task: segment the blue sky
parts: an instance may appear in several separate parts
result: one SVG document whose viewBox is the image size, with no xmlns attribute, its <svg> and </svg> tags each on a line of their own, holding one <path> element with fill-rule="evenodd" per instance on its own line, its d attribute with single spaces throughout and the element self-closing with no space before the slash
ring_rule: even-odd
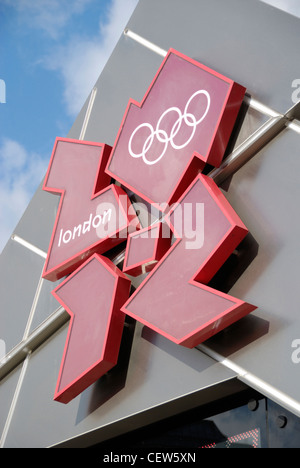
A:
<svg viewBox="0 0 300 468">
<path fill-rule="evenodd" d="M 139 0 L 0 0 L 0 253 L 12 233 L 46 171 L 56 136 L 65 137 L 106 62 L 136 5 Z M 265 2 L 286 10 L 300 17 L 300 0 L 264 0 Z"/>
</svg>

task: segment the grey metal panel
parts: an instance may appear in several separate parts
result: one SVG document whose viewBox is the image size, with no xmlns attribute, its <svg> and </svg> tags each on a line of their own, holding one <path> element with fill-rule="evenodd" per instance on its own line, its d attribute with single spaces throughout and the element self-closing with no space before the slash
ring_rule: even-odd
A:
<svg viewBox="0 0 300 468">
<path fill-rule="evenodd" d="M 13 398 L 18 381 L 20 374 L 20 367 L 13 372 L 5 380 L 1 381 L 0 390 L 0 402 L 1 400 L 0 409 L 0 441 L 1 443 L 1 438 L 9 412 Z"/>
<path fill-rule="evenodd" d="M 212 349 L 283 393 L 299 402 L 300 375 L 299 364 L 295 364 L 292 359 L 292 342 L 300 337 L 299 292 L 299 271 L 300 255 L 299 244 L 300 226 L 299 213 L 300 187 L 299 183 L 300 165 L 299 153 L 300 135 L 292 130 L 287 129 L 235 174 L 232 179 L 226 196 L 231 204 L 240 215 L 252 235 L 244 245 L 244 257 L 253 249 L 254 259 L 230 290 L 230 294 L 257 305 L 258 309 L 249 316 L 206 343 Z M 229 286 L 234 277 L 228 277 L 223 286 Z"/>
<path fill-rule="evenodd" d="M 43 251 L 47 252 L 54 224 L 59 201 L 59 197 L 42 190 L 42 183 L 41 183 L 20 220 L 14 231 L 14 233 Z M 49 161 L 51 155 L 49 153 Z"/>
<path fill-rule="evenodd" d="M 32 354 L 5 443 L 5 447 L 47 447 L 79 436 L 90 431 L 88 441 L 84 435 L 83 442 L 76 440 L 76 446 L 99 442 L 107 438 L 163 418 L 181 411 L 218 398 L 225 393 L 229 394 L 237 389 L 235 374 L 196 350 L 188 350 L 177 346 L 162 337 L 141 336 L 143 328 L 138 326 L 135 331 L 132 347 L 130 355 L 130 338 L 122 348 L 122 363 L 108 374 L 67 405 L 52 401 L 67 332 L 67 327 L 58 332 L 54 337 Z M 134 329 L 126 328 L 129 338 Z M 71 440 L 66 446 L 73 445 Z"/>
<path fill-rule="evenodd" d="M 6 345 L 6 351 L 8 352 L 22 340 L 40 278 L 44 262 L 42 258 L 10 239 L 2 253 L 0 259 L 0 273 L 1 277 L 0 286 L 0 308 L 1 312 L 0 317 L 0 339 L 4 340 Z"/>
<path fill-rule="evenodd" d="M 238 122 L 237 129 L 234 131 L 232 136 L 233 140 L 232 144 L 229 143 L 229 146 L 226 153 L 231 152 L 235 149 L 240 145 L 257 130 L 265 123 L 269 120 L 269 117 L 254 109 L 250 107 L 244 102 L 240 113 L 241 117 Z"/>
<path fill-rule="evenodd" d="M 185 0 L 140 0 L 136 10 L 128 25 L 130 29 L 164 49 L 174 48 L 200 61 L 246 86 L 250 93 L 265 104 L 283 113 L 291 106 L 292 82 L 299 76 L 299 50 L 297 38 L 299 37 L 299 19 L 269 6 L 257 0 Z"/>
<path fill-rule="evenodd" d="M 42 283 L 37 302 L 31 325 L 30 326 L 30 333 L 34 330 L 43 322 L 54 312 L 60 307 L 60 305 L 51 293 L 56 286 L 60 283 L 60 281 L 53 283 L 46 280 L 42 280 Z"/>
</svg>

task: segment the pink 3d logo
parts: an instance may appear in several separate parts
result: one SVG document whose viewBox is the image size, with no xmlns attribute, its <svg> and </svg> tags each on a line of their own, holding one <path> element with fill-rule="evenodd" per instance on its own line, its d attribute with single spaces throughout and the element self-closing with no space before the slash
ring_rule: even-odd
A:
<svg viewBox="0 0 300 468">
<path fill-rule="evenodd" d="M 252 305 L 210 288 L 207 284 L 248 232 L 243 224 L 213 180 L 201 173 L 206 163 L 216 166 L 220 165 L 245 93 L 245 88 L 218 73 L 175 51 L 170 50 L 141 104 L 130 100 L 113 149 L 103 144 L 57 139 L 43 189 L 62 195 L 44 271 L 44 277 L 52 281 L 70 274 L 52 293 L 68 312 L 71 319 L 55 396 L 56 401 L 67 403 L 116 364 L 126 314 L 178 344 L 192 348 L 255 309 Z M 155 224 L 140 230 L 138 220 L 126 194 L 119 186 L 110 183 L 111 177 L 159 209 L 164 218 Z M 123 272 L 101 254 L 128 238 Z M 130 275 L 145 274 L 149 274 L 130 298 Z"/>
</svg>

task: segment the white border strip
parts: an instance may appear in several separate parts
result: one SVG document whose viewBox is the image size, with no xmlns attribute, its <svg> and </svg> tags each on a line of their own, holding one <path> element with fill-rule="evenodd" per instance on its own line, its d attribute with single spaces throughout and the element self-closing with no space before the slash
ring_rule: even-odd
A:
<svg viewBox="0 0 300 468">
<path fill-rule="evenodd" d="M 0 441 L 0 448 L 4 448 L 4 446 L 10 426 L 16 407 L 20 393 L 21 389 L 25 376 L 29 362 L 30 357 L 30 353 L 29 353 L 22 367 L 21 371 L 16 388 L 10 408 L 7 418 Z"/>
<path fill-rule="evenodd" d="M 124 29 L 124 35 L 132 39 L 150 50 L 163 57 L 167 56 L 167 51 L 163 49 L 151 42 L 139 35 L 128 29 Z"/>
<path fill-rule="evenodd" d="M 13 234 L 11 237 L 12 240 L 18 243 L 24 247 L 30 250 L 41 257 L 45 259 L 47 258 L 47 253 L 43 251 L 37 247 L 27 241 L 23 239 L 17 235 Z"/>
<path fill-rule="evenodd" d="M 299 135 L 300 133 L 300 125 L 298 123 L 294 122 L 289 122 L 287 125 L 288 128 L 298 133 Z"/>
<path fill-rule="evenodd" d="M 26 327 L 24 333 L 22 341 L 24 341 L 28 339 L 30 332 L 30 330 L 34 316 L 37 306 L 39 298 L 42 288 L 44 281 L 45 280 L 41 277 L 38 284 L 35 295 L 32 305 L 29 315 Z"/>
<path fill-rule="evenodd" d="M 272 386 L 261 379 L 255 376 L 226 358 L 225 358 L 205 345 L 202 344 L 196 347 L 205 354 L 212 358 L 237 374 L 238 378 L 245 383 L 251 387 L 255 389 L 267 397 L 276 402 L 288 410 L 300 417 L 300 403 Z"/>
<path fill-rule="evenodd" d="M 79 139 L 80 140 L 84 140 L 85 136 L 85 135 L 89 121 L 93 107 L 97 92 L 97 88 L 95 87 L 94 87 L 91 92 L 91 93 L 87 109 L 83 123 L 80 134 Z"/>
</svg>

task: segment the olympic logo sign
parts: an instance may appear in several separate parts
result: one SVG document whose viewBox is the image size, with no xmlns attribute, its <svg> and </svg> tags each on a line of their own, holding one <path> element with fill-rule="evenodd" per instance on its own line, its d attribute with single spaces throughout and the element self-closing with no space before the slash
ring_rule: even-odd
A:
<svg viewBox="0 0 300 468">
<path fill-rule="evenodd" d="M 197 149 L 197 128 L 203 124 L 203 135 L 208 149 L 201 162 L 216 165 L 220 162 L 232 132 L 246 90 L 242 86 L 171 49 L 146 95 L 153 93 L 150 108 L 136 105 L 132 110 L 130 101 L 113 149 L 104 143 L 62 139 L 57 139 L 44 183 L 43 189 L 60 195 L 61 199 L 42 277 L 54 281 L 66 277 L 51 293 L 70 315 L 70 324 L 56 388 L 54 399 L 63 403 L 68 403 L 117 364 L 126 315 L 177 344 L 191 348 L 204 341 L 254 310 L 254 306 L 209 287 L 209 282 L 247 234 L 248 230 L 214 181 L 193 165 Z M 146 233 L 142 232 L 138 212 L 131 201 L 139 194 L 157 210 L 157 201 L 161 203 L 159 219 L 164 221 L 147 227 Z M 123 271 L 109 258 L 112 252 L 126 240 Z M 131 274 L 141 271 L 149 273 L 132 293 Z M 170 174 L 169 170 L 174 152 L 178 152 L 176 160 L 176 172 Z M 168 85 L 176 72 L 177 93 Z M 171 93 L 162 104 L 158 99 L 168 92 Z M 162 225 L 167 226 L 168 238 L 164 238 Z M 163 144 L 162 150 L 156 153 L 158 145 Z M 159 187 L 166 188 L 165 198 Z M 141 159 L 142 164 L 135 163 L 133 159 Z M 143 147 L 136 151 L 140 141 Z"/>
<path fill-rule="evenodd" d="M 129 154 L 134 158 L 142 158 L 145 164 L 150 165 L 157 164 L 164 156 L 170 143 L 174 150 L 184 149 L 192 140 L 194 138 L 197 127 L 201 124 L 206 117 L 209 111 L 211 103 L 211 98 L 209 93 L 205 90 L 199 90 L 190 97 L 186 105 L 183 114 L 178 107 L 172 107 L 168 109 L 162 114 L 157 123 L 155 130 L 150 123 L 143 123 L 134 130 L 130 138 L 128 146 Z M 196 116 L 189 111 L 189 107 L 194 100 L 201 95 L 205 96 L 207 102 L 205 108 L 201 117 L 197 120 Z M 150 129 L 150 134 L 145 141 L 141 152 L 139 153 L 134 152 L 133 147 L 134 140 L 138 132 L 144 128 Z M 154 141 L 155 137 L 164 147 L 160 155 L 154 160 L 148 160 L 147 155 Z M 178 135 L 182 128 L 183 123 L 191 129 L 191 134 L 187 141 L 181 144 L 176 144 L 174 140 Z M 174 124 L 169 135 L 166 131 L 161 128 L 163 122 L 166 124 L 165 120 L 168 120 L 166 116 L 170 117 L 173 113 L 177 114 L 177 119 Z"/>
</svg>

